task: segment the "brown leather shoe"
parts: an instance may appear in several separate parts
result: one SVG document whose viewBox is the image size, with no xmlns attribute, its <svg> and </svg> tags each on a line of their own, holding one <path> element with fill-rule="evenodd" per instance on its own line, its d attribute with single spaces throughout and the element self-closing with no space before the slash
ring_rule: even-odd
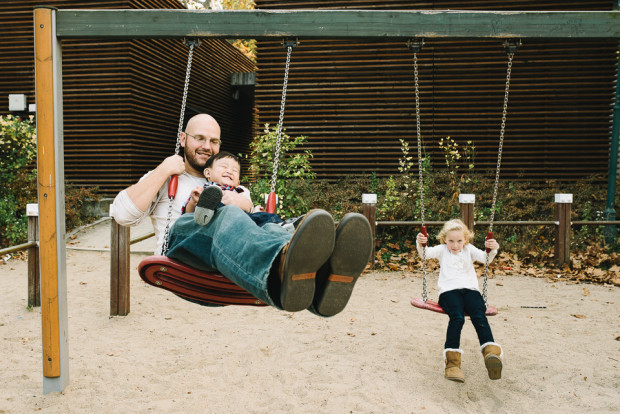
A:
<svg viewBox="0 0 620 414">
<path fill-rule="evenodd" d="M 373 237 L 370 225 L 366 217 L 358 213 L 348 213 L 337 226 L 333 252 L 325 265 L 317 272 L 316 291 L 313 302 L 314 311 L 323 316 L 332 316 L 342 311 L 346 306 L 351 296 L 355 284 L 360 274 L 368 264 L 372 250 Z"/>
<path fill-rule="evenodd" d="M 308 308 L 312 303 L 315 290 L 315 279 L 317 270 L 326 262 L 332 253 L 334 247 L 335 231 L 333 219 L 329 213 L 319 208 L 308 212 L 298 226 L 289 243 L 282 250 L 279 269 L 280 283 L 280 299 L 283 310 L 293 312 L 300 311 Z"/>
</svg>

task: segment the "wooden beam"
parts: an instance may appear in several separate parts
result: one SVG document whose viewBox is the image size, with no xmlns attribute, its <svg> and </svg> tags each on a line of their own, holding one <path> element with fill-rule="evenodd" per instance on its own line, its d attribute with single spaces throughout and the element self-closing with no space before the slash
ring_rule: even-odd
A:
<svg viewBox="0 0 620 414">
<path fill-rule="evenodd" d="M 130 310 L 130 227 L 119 225 L 113 217 L 111 220 L 111 239 L 110 244 L 111 266 L 110 293 L 110 316 L 125 316 L 129 314 Z"/>
<path fill-rule="evenodd" d="M 41 307 L 40 286 L 39 248 L 39 247 L 38 244 L 28 249 L 28 307 Z M 28 242 L 38 243 L 39 238 L 39 221 L 38 204 L 27 204 L 28 230 Z"/>
<path fill-rule="evenodd" d="M 51 9 L 36 9 L 35 14 L 35 24 L 39 26 L 35 32 L 36 73 L 37 106 L 39 115 L 37 121 L 38 153 L 38 182 L 40 206 L 40 242 L 42 278 L 41 282 L 43 358 L 43 367 L 44 375 L 48 377 L 56 377 L 60 376 L 59 355 L 59 339 L 55 332 L 59 331 L 58 322 L 58 293 L 57 274 L 56 205 L 54 136 L 53 79 L 53 58 Z"/>
<path fill-rule="evenodd" d="M 68 383 L 68 362 L 66 276 L 66 253 L 64 241 L 65 229 L 64 194 L 64 174 L 62 136 L 62 94 L 60 45 L 55 35 L 55 21 L 54 10 L 50 8 L 35 8 L 34 12 L 35 40 L 35 81 L 37 110 L 38 166 L 39 229 L 40 241 L 41 296 L 44 393 L 63 391 Z"/>
<path fill-rule="evenodd" d="M 413 11 L 330 10 L 230 11 L 179 10 L 59 10 L 57 32 L 58 38 L 167 38 L 200 37 L 257 38 L 273 37 L 330 38 L 409 38 L 413 37 L 436 38 L 620 38 L 620 11 L 449 11 L 435 10 Z"/>
</svg>

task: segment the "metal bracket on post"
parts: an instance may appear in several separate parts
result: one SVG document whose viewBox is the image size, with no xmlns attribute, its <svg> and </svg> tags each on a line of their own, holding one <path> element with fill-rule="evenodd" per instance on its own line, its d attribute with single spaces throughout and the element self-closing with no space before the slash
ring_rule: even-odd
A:
<svg viewBox="0 0 620 414">
<path fill-rule="evenodd" d="M 192 46 L 193 44 L 194 48 L 196 48 L 200 46 L 201 42 L 199 39 L 195 38 L 190 39 L 184 38 L 183 41 L 184 45 L 188 47 Z"/>
<path fill-rule="evenodd" d="M 284 40 L 283 41 L 283 47 L 286 49 L 288 49 L 288 47 L 295 48 L 299 43 L 298 39 L 286 39 Z"/>
<path fill-rule="evenodd" d="M 515 54 L 518 49 L 522 44 L 521 40 L 519 39 L 507 39 L 503 44 L 507 54 Z"/>
<path fill-rule="evenodd" d="M 420 39 L 415 38 L 413 39 L 408 40 L 407 44 L 410 50 L 414 53 L 418 53 L 421 51 L 424 44 L 424 40 L 420 38 Z"/>
</svg>

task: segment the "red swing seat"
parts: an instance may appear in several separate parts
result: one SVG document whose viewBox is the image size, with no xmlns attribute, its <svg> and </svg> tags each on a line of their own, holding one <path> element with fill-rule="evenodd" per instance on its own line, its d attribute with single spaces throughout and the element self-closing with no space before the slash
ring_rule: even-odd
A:
<svg viewBox="0 0 620 414">
<path fill-rule="evenodd" d="M 445 314 L 445 312 L 437 302 L 429 300 L 425 301 L 421 298 L 413 298 L 411 301 L 411 305 L 417 308 L 424 309 L 439 313 Z M 487 306 L 485 314 L 487 316 L 494 316 L 498 314 L 498 310 L 492 306 Z"/>
<path fill-rule="evenodd" d="M 141 261 L 138 268 L 140 276 L 146 283 L 172 292 L 177 295 L 195 302 L 208 305 L 235 305 L 258 306 L 268 306 L 263 302 L 256 298 L 244 289 L 220 274 L 203 271 L 193 268 L 165 256 L 149 256 Z"/>
</svg>

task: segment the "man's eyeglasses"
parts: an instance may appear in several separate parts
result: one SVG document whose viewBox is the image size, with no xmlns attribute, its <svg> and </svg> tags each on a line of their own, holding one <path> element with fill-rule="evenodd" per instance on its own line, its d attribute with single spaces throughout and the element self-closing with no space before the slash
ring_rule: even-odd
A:
<svg viewBox="0 0 620 414">
<path fill-rule="evenodd" d="M 185 132 L 186 135 L 192 137 L 193 139 L 201 144 L 205 144 L 208 141 L 212 145 L 220 145 L 222 141 L 218 138 L 209 138 L 201 136 L 196 136 Z"/>
</svg>

